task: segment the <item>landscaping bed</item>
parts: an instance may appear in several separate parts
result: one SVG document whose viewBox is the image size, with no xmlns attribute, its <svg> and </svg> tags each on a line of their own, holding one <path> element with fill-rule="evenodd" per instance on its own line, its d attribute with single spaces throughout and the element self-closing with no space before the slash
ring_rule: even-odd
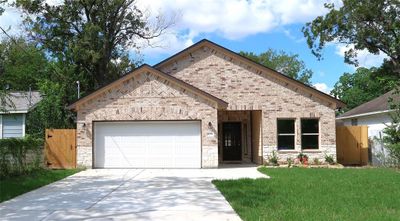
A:
<svg viewBox="0 0 400 221">
<path fill-rule="evenodd" d="M 81 171 L 80 169 L 55 170 L 40 169 L 31 172 L 28 174 L 16 176 L 8 177 L 2 177 L 0 180 L 0 202 L 2 202 L 15 197 L 22 194 L 38 188 L 64 178 Z"/>
<path fill-rule="evenodd" d="M 392 169 L 372 168 L 359 169 L 349 168 L 339 169 L 313 168 L 272 168 L 260 167 L 259 171 L 268 175 L 272 179 L 246 179 L 221 181 L 217 180 L 213 182 L 243 220 L 397 220 L 400 216 L 400 171 Z"/>
</svg>

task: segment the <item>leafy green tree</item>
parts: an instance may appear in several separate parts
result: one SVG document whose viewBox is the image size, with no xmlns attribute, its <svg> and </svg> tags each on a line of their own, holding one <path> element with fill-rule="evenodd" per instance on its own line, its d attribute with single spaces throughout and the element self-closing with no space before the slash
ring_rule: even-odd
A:
<svg viewBox="0 0 400 221">
<path fill-rule="evenodd" d="M 4 88 L 0 87 L 0 112 L 4 112 L 5 110 L 6 105 L 8 104 L 7 93 Z M 0 0 L 0 17 L 3 14 L 4 10 L 3 6 L 6 1 L 7 0 Z M 0 67 L 0 77 L 2 77 L 2 73 L 1 66 Z M 1 63 L 1 58 L 0 61 Z"/>
<path fill-rule="evenodd" d="M 74 79 L 84 82 L 81 89 L 85 92 L 90 92 L 102 85 L 106 84 L 124 74 L 135 66 L 135 62 L 129 60 L 129 50 L 138 48 L 138 40 L 149 40 L 162 35 L 171 23 L 162 16 L 158 16 L 156 21 L 151 24 L 148 20 L 148 16 L 137 8 L 134 0 L 84 0 L 80 1 L 72 0 L 64 0 L 62 4 L 52 5 L 47 4 L 45 0 L 17 0 L 15 5 L 25 12 L 25 23 L 28 28 L 30 38 L 40 43 L 55 60 L 73 68 L 75 73 L 79 75 L 82 79 Z"/>
<path fill-rule="evenodd" d="M 376 68 L 366 69 L 368 68 L 358 68 L 353 74 L 349 73 L 345 73 L 341 76 L 331 92 L 332 95 L 346 103 L 348 106 L 341 111 L 346 111 L 351 109 L 375 98 L 385 93 L 393 88 L 393 84 L 395 79 L 382 78 L 378 78 L 379 74 L 377 74 L 378 69 Z"/>
<path fill-rule="evenodd" d="M 0 87 L 4 89 L 6 87 L 13 91 L 28 91 L 30 87 L 33 91 L 38 89 L 37 81 L 48 77 L 48 62 L 45 54 L 41 51 L 33 44 L 26 41 L 22 38 L 17 39 L 7 39 L 0 42 L 0 71 L 1 75 L 0 82 Z"/>
<path fill-rule="evenodd" d="M 322 50 L 326 44 L 331 42 L 349 45 L 354 45 L 354 49 L 350 48 L 345 53 L 345 62 L 357 65 L 357 50 L 361 50 L 365 49 L 374 54 L 383 53 L 389 57 L 384 62 L 386 66 L 390 67 L 391 74 L 400 75 L 400 1 L 396 0 L 343 0 L 343 5 L 339 8 L 332 4 L 324 4 L 329 11 L 326 15 L 319 16 L 311 22 L 306 24 L 302 30 L 307 40 L 308 45 L 311 49 L 313 54 L 320 58 L 322 57 Z"/>
<path fill-rule="evenodd" d="M 300 81 L 308 85 L 311 85 L 311 78 L 314 72 L 306 67 L 304 61 L 301 60 L 297 54 L 288 54 L 282 51 L 278 52 L 269 48 L 267 51 L 259 54 L 255 54 L 252 52 L 245 52 L 241 51 L 240 54 L 252 60 L 270 68 L 278 71 L 290 77 Z"/>
<path fill-rule="evenodd" d="M 395 110 L 389 114 L 392 120 L 391 119 L 391 124 L 386 127 L 383 131 L 385 134 L 382 139 L 385 146 L 389 151 L 390 157 L 391 157 L 393 166 L 400 168 L 400 88 L 396 88 L 393 93 L 393 96 L 389 99 L 390 109 Z"/>
<path fill-rule="evenodd" d="M 42 80 L 38 83 L 39 85 L 39 89 L 43 98 L 41 102 L 28 114 L 27 119 L 27 133 L 35 137 L 42 138 L 44 135 L 44 130 L 47 128 L 74 128 L 73 118 L 73 114 L 64 107 L 66 106 L 65 93 L 66 89 L 64 84 L 60 83 L 56 83 L 49 80 Z"/>
</svg>

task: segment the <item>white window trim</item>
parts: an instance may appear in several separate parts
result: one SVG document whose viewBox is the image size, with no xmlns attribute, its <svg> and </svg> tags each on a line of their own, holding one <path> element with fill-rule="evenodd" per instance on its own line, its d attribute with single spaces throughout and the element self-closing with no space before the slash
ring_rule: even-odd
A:
<svg viewBox="0 0 400 221">
<path fill-rule="evenodd" d="M 2 114 L 0 114 L 0 139 L 4 138 L 3 137 L 3 132 L 2 119 Z"/>
<path fill-rule="evenodd" d="M 319 151 L 321 148 L 321 122 L 320 118 L 301 118 L 300 121 L 300 128 L 301 132 L 300 133 L 300 137 L 304 136 L 302 135 L 308 136 L 306 135 L 311 135 L 318 136 L 318 149 L 307 149 L 303 148 L 302 143 L 302 139 L 300 143 L 301 149 L 301 150 L 310 151 L 314 150 L 315 151 Z M 302 133 L 301 126 L 302 122 L 301 121 L 304 120 L 318 120 L 318 133 Z"/>
<path fill-rule="evenodd" d="M 296 124 L 297 119 L 295 118 L 276 118 L 276 130 L 277 134 L 276 139 L 276 150 L 281 151 L 295 151 L 296 149 L 296 142 L 297 138 L 296 131 L 297 131 Z M 293 120 L 294 122 L 294 133 L 278 133 L 278 121 L 280 120 Z M 294 136 L 294 149 L 279 149 L 278 140 L 279 136 Z"/>
<path fill-rule="evenodd" d="M 22 117 L 22 138 L 26 137 L 25 136 L 25 129 L 26 125 L 25 122 L 26 118 L 26 114 L 23 114 Z"/>
</svg>

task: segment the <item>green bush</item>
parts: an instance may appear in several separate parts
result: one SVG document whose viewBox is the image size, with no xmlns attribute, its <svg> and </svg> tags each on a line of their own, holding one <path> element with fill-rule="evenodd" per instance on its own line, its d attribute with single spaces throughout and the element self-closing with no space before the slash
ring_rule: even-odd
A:
<svg viewBox="0 0 400 221">
<path fill-rule="evenodd" d="M 329 155 L 325 154 L 325 162 L 331 165 L 335 164 L 335 161 L 333 155 Z"/>
<path fill-rule="evenodd" d="M 24 138 L 14 138 L 0 139 L 0 177 L 3 177 L 27 173 L 33 170 L 41 168 L 43 165 L 43 140 L 35 138 L 28 136 Z"/>
</svg>

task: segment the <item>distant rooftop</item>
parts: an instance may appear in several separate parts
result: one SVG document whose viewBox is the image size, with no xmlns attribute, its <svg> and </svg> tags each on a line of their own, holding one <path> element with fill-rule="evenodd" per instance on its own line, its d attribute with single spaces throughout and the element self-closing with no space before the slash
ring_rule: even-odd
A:
<svg viewBox="0 0 400 221">
<path fill-rule="evenodd" d="M 7 112 L 14 113 L 26 113 L 38 103 L 42 99 L 39 92 L 35 91 L 31 91 L 33 92 L 10 92 L 8 96 L 9 99 L 13 105 L 12 106 L 8 105 L 5 108 Z"/>
<path fill-rule="evenodd" d="M 393 94 L 394 90 L 392 90 L 372 100 L 358 106 L 338 116 L 337 119 L 343 119 L 356 117 L 362 115 L 368 115 L 381 112 L 390 111 L 390 107 L 388 101 L 390 97 L 394 97 L 393 98 L 395 102 L 400 102 L 400 95 L 398 94 Z"/>
</svg>

